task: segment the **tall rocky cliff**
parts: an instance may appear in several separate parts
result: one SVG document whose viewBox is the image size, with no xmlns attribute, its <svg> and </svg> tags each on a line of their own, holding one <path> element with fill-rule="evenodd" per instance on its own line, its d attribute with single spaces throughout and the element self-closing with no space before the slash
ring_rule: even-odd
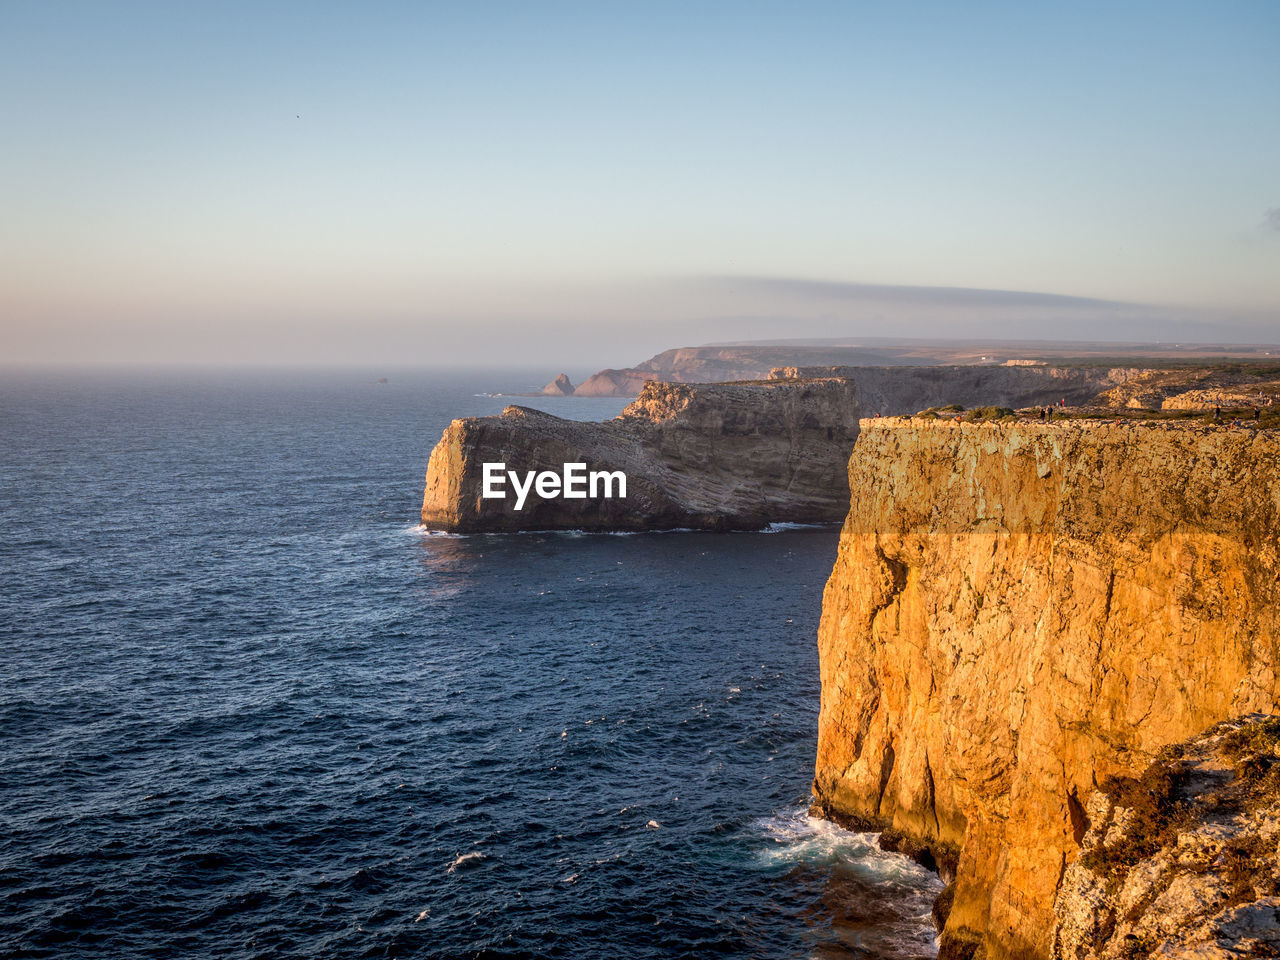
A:
<svg viewBox="0 0 1280 960">
<path fill-rule="evenodd" d="M 1089 796 L 1110 776 L 1138 776 L 1160 749 L 1230 717 L 1276 710 L 1280 688 L 1280 437 L 1275 432 L 1097 421 L 973 423 L 916 419 L 865 419 L 849 468 L 851 506 L 824 602 L 819 638 L 822 694 L 815 790 L 819 810 L 835 820 L 889 831 L 907 845 L 928 849 L 954 881 L 942 942 L 944 956 L 1047 957 L 1050 950 L 1055 895 L 1089 827 Z"/>
</svg>

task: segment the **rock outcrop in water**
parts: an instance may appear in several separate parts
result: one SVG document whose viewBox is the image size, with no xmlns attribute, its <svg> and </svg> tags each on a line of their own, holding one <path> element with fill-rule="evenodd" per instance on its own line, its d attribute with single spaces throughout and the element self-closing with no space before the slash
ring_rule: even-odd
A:
<svg viewBox="0 0 1280 960">
<path fill-rule="evenodd" d="M 567 374 L 561 373 L 545 386 L 542 390 L 542 394 L 550 396 L 572 396 L 575 388 Z"/>
<path fill-rule="evenodd" d="M 933 857 L 954 880 L 942 943 L 943 956 L 1048 957 L 1052 943 L 1055 899 L 1090 827 L 1090 796 L 1109 777 L 1138 777 L 1161 749 L 1233 716 L 1276 712 L 1280 694 L 1280 434 L 1197 426 L 1092 421 L 967 423 L 918 419 L 865 420 L 849 467 L 851 506 L 824 601 L 819 637 L 822 695 L 815 790 L 819 812 L 845 823 L 889 830 L 899 844 Z"/>
<path fill-rule="evenodd" d="M 564 420 L 526 407 L 508 406 L 500 416 L 454 420 L 430 456 L 421 519 L 428 528 L 465 532 L 545 529 L 640 530 L 672 528 L 757 529 L 776 521 L 809 523 L 836 522 L 847 512 L 846 464 L 858 429 L 858 409 L 852 384 L 841 379 L 776 383 L 700 385 L 647 384 L 640 397 L 612 421 L 592 423 Z M 626 497 L 572 499 L 530 497 L 519 511 L 513 498 L 483 499 L 482 473 L 485 462 L 503 462 L 509 470 L 561 471 L 564 463 L 581 462 L 591 471 L 623 471 L 626 475 Z"/>
</svg>

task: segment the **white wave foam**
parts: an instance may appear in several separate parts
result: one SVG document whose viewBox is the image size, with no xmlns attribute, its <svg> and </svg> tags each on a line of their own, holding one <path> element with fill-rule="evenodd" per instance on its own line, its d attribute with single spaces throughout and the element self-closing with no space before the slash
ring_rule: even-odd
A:
<svg viewBox="0 0 1280 960">
<path fill-rule="evenodd" d="M 758 532 L 766 534 L 774 534 L 788 531 L 814 529 L 824 529 L 839 526 L 837 523 L 805 523 L 783 522 L 775 522 L 769 524 Z"/>
<path fill-rule="evenodd" d="M 761 853 L 762 864 L 769 866 L 791 863 L 816 865 L 843 863 L 868 880 L 897 885 L 917 890 L 940 890 L 942 885 L 936 874 L 901 854 L 881 850 L 878 844 L 878 834 L 848 831 L 831 822 L 810 816 L 805 808 L 800 807 L 755 821 L 768 841 Z"/>
<path fill-rule="evenodd" d="M 714 533 L 710 531 L 682 527 L 650 530 L 586 530 L 578 528 L 568 529 L 542 529 L 511 531 L 493 531 L 477 535 L 484 536 L 501 536 L 556 535 L 569 538 L 592 537 L 629 537 L 645 535 L 660 535 L 694 533 Z M 827 524 L 776 522 L 757 530 L 730 531 L 736 533 L 773 534 L 796 530 L 833 528 L 839 524 Z M 421 522 L 404 527 L 402 533 L 422 537 L 465 539 L 476 535 L 428 529 Z"/>
<path fill-rule="evenodd" d="M 486 854 L 482 852 L 477 851 L 459 855 L 450 865 L 446 870 L 446 873 L 453 873 L 460 868 L 465 868 L 469 865 L 475 866 L 481 861 L 486 859 Z"/>
<path fill-rule="evenodd" d="M 937 933 L 931 918 L 932 903 L 944 886 L 937 875 L 900 854 L 880 850 L 876 834 L 847 831 L 830 822 L 810 817 L 803 807 L 756 820 L 755 826 L 763 833 L 764 847 L 759 854 L 759 866 L 768 869 L 803 867 L 830 869 L 833 873 L 857 878 L 883 911 L 875 931 L 860 944 L 885 960 L 937 955 Z"/>
<path fill-rule="evenodd" d="M 419 523 L 404 527 L 402 531 L 405 535 L 420 537 L 459 539 L 465 539 L 467 535 L 458 533 L 428 529 L 423 524 Z"/>
</svg>

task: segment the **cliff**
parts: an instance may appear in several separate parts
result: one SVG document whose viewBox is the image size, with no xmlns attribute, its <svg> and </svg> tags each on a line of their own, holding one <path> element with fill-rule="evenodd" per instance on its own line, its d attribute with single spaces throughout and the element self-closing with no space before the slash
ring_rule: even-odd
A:
<svg viewBox="0 0 1280 960">
<path fill-rule="evenodd" d="M 1129 375 L 1102 385 L 1098 389 L 1121 388 L 1106 405 L 1159 408 L 1161 399 L 1205 382 L 1230 385 L 1280 373 L 1272 353 L 1261 348 L 1227 347 L 1182 348 L 1165 344 L 1090 344 L 1063 342 L 955 341 L 894 341 L 874 338 L 856 343 L 786 342 L 687 347 L 664 351 L 632 367 L 602 370 L 585 381 L 574 391 L 581 396 L 635 396 L 647 381 L 698 383 L 766 378 L 772 369 L 789 367 L 804 370 L 803 376 L 847 376 L 840 368 L 957 366 L 987 368 L 1049 365 L 1104 377 L 1128 368 Z"/>
<path fill-rule="evenodd" d="M 838 522 L 847 511 L 846 464 L 858 427 L 853 385 L 839 379 L 766 384 L 723 384 L 692 386 L 652 383 L 614 420 L 601 423 L 570 421 L 518 406 L 507 407 L 500 416 L 454 420 L 430 455 L 421 518 L 427 528 L 465 532 L 543 529 L 625 530 L 677 528 L 758 529 L 773 521 Z M 590 470 L 625 472 L 627 497 L 572 499 L 530 497 L 519 511 L 512 500 L 481 498 L 484 462 L 504 462 L 510 470 L 561 470 L 563 463 L 584 462 Z"/>
<path fill-rule="evenodd" d="M 1139 776 L 1160 749 L 1232 716 L 1276 710 L 1280 583 L 1280 436 L 1274 431 L 1097 421 L 965 423 L 918 419 L 865 419 L 849 467 L 851 502 L 835 566 L 825 592 L 819 638 L 822 697 L 814 788 L 818 812 L 849 824 L 888 829 L 887 838 L 937 861 L 954 882 L 941 945 L 943 956 L 1048 957 L 1056 894 L 1090 826 L 1089 797 L 1110 776 Z"/>
<path fill-rule="evenodd" d="M 680 385 L 646 381 L 639 398 L 613 421 L 595 424 L 564 420 L 524 407 L 510 406 L 499 416 L 454 421 L 431 455 L 421 516 L 428 527 L 461 531 L 545 529 L 633 530 L 684 527 L 719 529 L 757 528 L 772 522 L 838 522 L 846 515 L 845 464 L 863 415 L 908 413 L 937 404 L 1022 406 L 1085 402 L 1107 383 L 1120 382 L 1130 371 L 1099 368 L 951 366 L 795 368 L 775 370 L 771 380 L 720 384 Z M 480 498 L 483 463 L 502 462 L 519 471 L 557 469 L 565 462 L 584 462 L 593 470 L 622 470 L 629 478 L 628 498 L 612 502 L 533 499 L 518 511 L 507 501 Z M 835 369 L 841 376 L 804 375 Z"/>
<path fill-rule="evenodd" d="M 1067 868 L 1056 903 L 1057 925 L 1052 954 L 1060 960 L 1128 960 L 1156 956 L 1170 960 L 1280 955 L 1280 717 L 1253 716 L 1223 723 L 1188 742 L 1167 747 L 1139 777 L 1110 779 L 1085 805 L 1090 826 L 1082 841 L 1082 854 Z"/>
<path fill-rule="evenodd" d="M 688 347 L 668 350 L 630 368 L 601 370 L 577 386 L 575 396 L 633 396 L 638 394 L 646 382 L 703 383 L 763 379 L 775 367 L 790 364 L 870 363 L 892 361 L 898 363 L 928 363 L 933 361 L 910 356 L 907 350 L 838 346 L 764 345 Z"/>
</svg>

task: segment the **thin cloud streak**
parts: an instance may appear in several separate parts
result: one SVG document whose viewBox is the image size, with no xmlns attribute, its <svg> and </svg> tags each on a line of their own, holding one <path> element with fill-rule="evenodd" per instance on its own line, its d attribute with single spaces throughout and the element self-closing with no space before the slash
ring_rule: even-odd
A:
<svg viewBox="0 0 1280 960">
<path fill-rule="evenodd" d="M 748 276 L 712 275 L 695 281 L 724 286 L 733 286 L 752 292 L 781 295 L 803 299 L 865 301 L 964 307 L 1013 307 L 1100 308 L 1135 307 L 1139 305 L 1093 298 L 1040 292 L 942 286 L 896 285 L 814 280 L 773 276 Z"/>
</svg>

